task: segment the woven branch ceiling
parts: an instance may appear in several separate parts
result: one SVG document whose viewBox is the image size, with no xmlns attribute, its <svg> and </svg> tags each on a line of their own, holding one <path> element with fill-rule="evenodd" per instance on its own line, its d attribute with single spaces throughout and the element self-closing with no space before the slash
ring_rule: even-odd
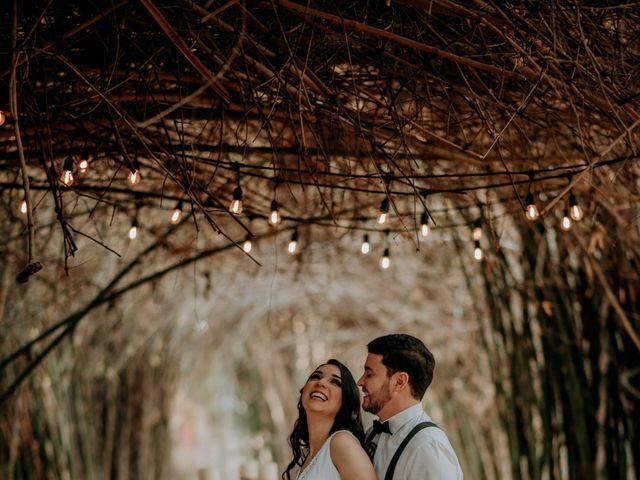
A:
<svg viewBox="0 0 640 480">
<path fill-rule="evenodd" d="M 357 229 L 390 229 L 414 238 L 419 216 L 427 209 L 432 223 L 445 225 L 438 212 L 473 210 L 467 220 L 478 214 L 478 205 L 500 205 L 501 211 L 524 218 L 525 196 L 533 192 L 544 215 L 559 215 L 572 189 L 588 213 L 599 201 L 638 202 L 638 155 L 640 123 L 640 5 L 636 2 L 516 2 L 424 0 L 349 2 L 127 0 L 99 1 L 42 0 L 14 3 L 2 11 L 1 108 L 7 117 L 0 130 L 3 206 L 13 212 L 25 196 L 35 225 L 45 197 L 55 205 L 56 219 L 66 238 L 67 256 L 74 252 L 72 225 L 79 217 L 157 211 L 156 221 L 165 225 L 176 204 L 236 242 L 269 218 L 272 201 L 277 200 L 286 225 L 323 226 L 339 225 Z M 233 191 L 239 184 L 243 193 L 244 213 L 236 217 L 229 212 Z M 380 228 L 375 219 L 382 200 L 388 199 L 391 221 Z M 69 188 L 60 181 L 66 163 L 71 164 L 75 182 Z M 129 174 L 137 171 L 142 179 L 136 186 L 127 181 Z M 195 228 L 200 223 L 184 221 L 182 228 Z"/>
</svg>

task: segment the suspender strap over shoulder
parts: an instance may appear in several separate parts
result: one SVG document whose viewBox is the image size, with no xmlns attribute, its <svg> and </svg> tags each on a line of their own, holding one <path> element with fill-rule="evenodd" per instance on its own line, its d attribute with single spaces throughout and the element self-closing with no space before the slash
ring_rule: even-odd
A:
<svg viewBox="0 0 640 480">
<path fill-rule="evenodd" d="M 409 433 L 402 442 L 396 451 L 388 467 L 385 475 L 384 480 L 392 480 L 395 470 L 398 461 L 400 457 L 405 449 L 407 445 L 416 434 L 421 430 L 430 427 L 437 427 L 436 423 L 430 422 L 422 422 L 415 426 Z"/>
</svg>

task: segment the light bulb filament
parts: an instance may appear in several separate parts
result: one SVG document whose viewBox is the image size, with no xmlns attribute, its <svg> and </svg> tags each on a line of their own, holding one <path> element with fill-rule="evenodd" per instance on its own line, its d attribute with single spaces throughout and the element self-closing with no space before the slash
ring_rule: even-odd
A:
<svg viewBox="0 0 640 480">
<path fill-rule="evenodd" d="M 72 171 L 66 170 L 64 170 L 61 176 L 61 181 L 64 185 L 68 186 L 72 185 L 74 181 L 74 177 Z"/>
<path fill-rule="evenodd" d="M 129 183 L 133 186 L 137 185 L 140 181 L 141 177 L 139 172 L 137 169 L 129 172 Z"/>
<path fill-rule="evenodd" d="M 533 194 L 529 191 L 526 198 L 526 218 L 531 221 L 536 220 L 539 216 L 539 212 L 537 207 L 535 203 Z"/>
<path fill-rule="evenodd" d="M 133 240 L 136 239 L 137 235 L 137 226 L 133 225 L 132 225 L 129 231 L 128 235 L 129 239 Z"/>
<path fill-rule="evenodd" d="M 276 200 L 273 200 L 271 204 L 271 209 L 269 221 L 271 225 L 277 225 L 280 221 L 280 215 L 278 209 L 278 204 Z"/>
<path fill-rule="evenodd" d="M 527 219 L 532 221 L 537 219 L 539 216 L 539 212 L 536 205 L 534 204 L 529 204 L 531 205 L 527 205 L 527 214 L 526 212 Z"/>
<path fill-rule="evenodd" d="M 378 219 L 377 220 L 378 224 L 383 224 L 387 221 L 389 209 L 389 200 L 388 198 L 384 198 L 381 203 L 379 211 Z"/>
<path fill-rule="evenodd" d="M 243 201 L 235 199 L 231 201 L 230 207 L 230 211 L 234 214 L 239 215 L 242 211 L 243 207 L 242 202 Z"/>
<path fill-rule="evenodd" d="M 383 269 L 388 269 L 390 265 L 390 255 L 389 248 L 385 248 L 383 255 L 383 256 L 380 261 L 380 264 Z"/>
<path fill-rule="evenodd" d="M 576 221 L 580 221 L 583 217 L 583 212 L 580 206 L 578 205 L 573 205 L 570 210 L 570 215 L 572 219 Z"/>
</svg>

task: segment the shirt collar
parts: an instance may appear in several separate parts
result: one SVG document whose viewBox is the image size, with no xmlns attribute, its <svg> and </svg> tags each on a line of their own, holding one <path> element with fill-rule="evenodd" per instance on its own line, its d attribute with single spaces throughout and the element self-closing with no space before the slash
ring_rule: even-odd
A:
<svg viewBox="0 0 640 480">
<path fill-rule="evenodd" d="M 419 415 L 423 412 L 423 408 L 421 403 L 418 403 L 394 415 L 388 419 L 390 429 L 392 434 L 396 433 L 398 431 L 408 422 L 412 419 Z"/>
</svg>

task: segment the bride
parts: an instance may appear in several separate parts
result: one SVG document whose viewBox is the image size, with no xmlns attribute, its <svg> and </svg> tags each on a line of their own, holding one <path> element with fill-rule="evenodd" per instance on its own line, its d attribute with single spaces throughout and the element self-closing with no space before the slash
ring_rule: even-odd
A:
<svg viewBox="0 0 640 480">
<path fill-rule="evenodd" d="M 371 462 L 362 446 L 364 435 L 360 413 L 360 394 L 354 379 L 349 370 L 340 362 L 331 358 L 324 364 L 319 366 L 309 377 L 301 391 L 298 407 L 299 415 L 289 439 L 292 448 L 293 458 L 282 475 L 283 480 L 376 480 L 375 472 Z M 292 473 L 297 470 L 297 474 L 292 477 Z"/>
</svg>

